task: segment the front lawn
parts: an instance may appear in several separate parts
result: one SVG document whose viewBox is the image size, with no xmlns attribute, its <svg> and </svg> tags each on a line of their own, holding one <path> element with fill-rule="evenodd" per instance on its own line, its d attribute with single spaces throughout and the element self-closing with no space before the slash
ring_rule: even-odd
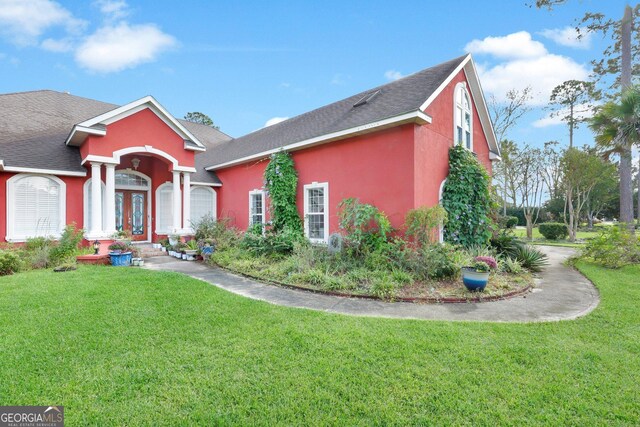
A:
<svg viewBox="0 0 640 427">
<path fill-rule="evenodd" d="M 533 228 L 533 241 L 526 240 L 526 227 L 516 227 L 513 231 L 514 235 L 531 244 L 538 245 L 560 246 L 573 247 L 582 247 L 586 240 L 592 239 L 598 236 L 601 227 L 594 228 L 594 231 L 578 231 L 576 235 L 577 240 L 575 243 L 565 239 L 551 240 L 544 238 L 537 227 Z"/>
<path fill-rule="evenodd" d="M 575 321 L 535 324 L 464 323 L 362 318 L 280 307 L 230 294 L 200 281 L 172 273 L 104 267 L 81 267 L 78 271 L 58 274 L 40 270 L 0 278 L 0 405 L 64 405 L 68 425 L 453 425 L 637 425 L 640 415 L 640 313 L 638 309 L 640 265 L 615 271 L 581 263 L 580 267 L 599 287 L 603 301 L 591 315 Z"/>
</svg>

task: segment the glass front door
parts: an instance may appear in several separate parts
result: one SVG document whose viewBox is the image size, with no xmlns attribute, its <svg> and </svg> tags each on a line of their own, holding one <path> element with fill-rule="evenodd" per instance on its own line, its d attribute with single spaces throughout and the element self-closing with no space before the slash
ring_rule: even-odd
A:
<svg viewBox="0 0 640 427">
<path fill-rule="evenodd" d="M 125 230 L 130 232 L 134 241 L 143 241 L 148 239 L 147 234 L 147 207 L 146 192 L 131 190 L 118 190 L 116 193 L 116 228 L 118 231 Z"/>
</svg>

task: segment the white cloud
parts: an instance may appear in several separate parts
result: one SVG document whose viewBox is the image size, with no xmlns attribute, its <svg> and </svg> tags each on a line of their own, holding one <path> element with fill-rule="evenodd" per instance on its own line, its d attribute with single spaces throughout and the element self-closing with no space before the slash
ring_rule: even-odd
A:
<svg viewBox="0 0 640 427">
<path fill-rule="evenodd" d="M 115 72 L 134 67 L 140 64 L 153 61 L 162 52 L 178 44 L 174 37 L 163 32 L 153 24 L 130 25 L 124 21 L 115 26 L 106 26 L 99 29 L 81 44 L 76 51 L 75 58 L 79 65 L 89 70 L 104 73 Z"/>
<path fill-rule="evenodd" d="M 558 125 L 567 125 L 561 118 L 569 115 L 569 108 L 559 110 L 556 112 L 551 112 L 532 123 L 533 127 L 541 128 Z M 574 117 L 579 120 L 583 120 L 593 116 L 593 110 L 589 104 L 581 104 L 574 107 Z"/>
<path fill-rule="evenodd" d="M 126 1 L 122 0 L 96 0 L 95 5 L 99 7 L 100 11 L 110 19 L 114 20 L 123 18 L 129 15 L 129 7 Z"/>
<path fill-rule="evenodd" d="M 551 93 L 554 88 L 565 81 L 573 79 L 578 80 L 587 80 L 589 72 L 583 65 L 577 63 L 570 58 L 553 54 L 546 54 L 537 58 L 522 59 L 504 62 L 491 67 L 484 68 L 480 75 L 483 88 L 488 92 L 494 94 L 499 101 L 505 100 L 505 94 L 512 89 L 522 90 L 529 85 L 532 89 L 532 96 L 531 105 L 540 106 L 547 104 Z"/>
<path fill-rule="evenodd" d="M 288 119 L 290 117 L 274 117 L 268 120 L 267 120 L 264 126 L 264 127 L 268 127 L 284 121 Z"/>
<path fill-rule="evenodd" d="M 389 80 L 397 80 L 405 76 L 400 72 L 396 70 L 389 70 L 384 73 L 384 77 Z"/>
<path fill-rule="evenodd" d="M 468 43 L 465 47 L 465 51 L 476 55 L 487 54 L 499 58 L 511 59 L 516 58 L 525 58 L 538 57 L 547 54 L 547 50 L 541 42 L 532 40 L 531 34 L 525 31 L 521 31 L 504 36 L 492 37 L 487 37 L 482 40 L 476 39 Z"/>
<path fill-rule="evenodd" d="M 72 41 L 68 38 L 60 39 L 56 39 L 48 38 L 42 41 L 40 46 L 45 50 L 59 53 L 72 51 L 74 47 Z"/>
<path fill-rule="evenodd" d="M 54 27 L 64 27 L 68 34 L 80 34 L 86 27 L 86 21 L 74 18 L 70 12 L 55 1 L 49 0 L 1 0 L 0 5 L 0 31 L 18 45 L 31 45 L 36 44 L 39 37 L 48 29 Z"/>
<path fill-rule="evenodd" d="M 574 27 L 569 26 L 559 29 L 546 29 L 540 32 L 541 35 L 551 40 L 560 45 L 580 49 L 589 49 L 591 45 L 592 33 L 585 30 L 580 31 L 581 37 L 578 37 L 578 33 Z"/>
</svg>

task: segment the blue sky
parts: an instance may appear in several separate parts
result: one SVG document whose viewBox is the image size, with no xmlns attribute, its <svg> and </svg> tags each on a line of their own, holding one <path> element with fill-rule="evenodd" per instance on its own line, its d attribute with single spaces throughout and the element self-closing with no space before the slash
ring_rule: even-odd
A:
<svg viewBox="0 0 640 427">
<path fill-rule="evenodd" d="M 552 139 L 567 143 L 566 125 L 553 125 L 542 108 L 554 86 L 570 78 L 584 79 L 590 72 L 589 60 L 600 55 L 605 44 L 599 35 L 577 42 L 567 30 L 586 10 L 598 11 L 617 18 L 622 14 L 625 1 L 571 1 L 551 12 L 528 7 L 525 0 L 447 1 L 321 1 L 157 1 L 112 0 L 90 1 L 0 0 L 0 89 L 2 93 L 42 89 L 52 89 L 122 105 L 150 93 L 178 118 L 190 111 L 200 111 L 210 115 L 222 130 L 235 137 L 262 127 L 271 119 L 293 116 L 472 51 L 480 72 L 486 96 L 503 97 L 507 89 L 532 84 L 535 94 L 531 111 L 509 136 L 518 141 L 539 144 Z M 577 145 L 591 142 L 590 132 L 582 130 L 577 135 Z"/>
</svg>

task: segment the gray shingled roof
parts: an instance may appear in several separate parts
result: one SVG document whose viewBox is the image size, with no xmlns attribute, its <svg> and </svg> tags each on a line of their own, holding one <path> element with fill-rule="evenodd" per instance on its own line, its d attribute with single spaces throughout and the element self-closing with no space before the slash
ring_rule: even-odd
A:
<svg viewBox="0 0 640 427">
<path fill-rule="evenodd" d="M 200 157 L 211 167 L 320 136 L 363 125 L 417 110 L 441 84 L 461 63 L 467 57 L 465 55 L 381 86 L 357 94 L 350 97 L 232 140 L 215 145 Z M 364 97 L 377 91 L 381 91 L 363 105 L 353 106 Z"/>
<path fill-rule="evenodd" d="M 49 90 L 34 91 L 0 95 L 0 160 L 4 161 L 5 166 L 61 170 L 73 172 L 87 172 L 81 165 L 81 159 L 78 148 L 66 146 L 65 142 L 74 125 L 119 107 L 120 106 Z M 211 147 L 216 144 L 231 138 L 217 129 L 183 120 L 179 120 L 191 133 L 207 147 Z M 201 153 L 196 153 L 196 165 L 199 169 L 192 180 L 201 182 L 220 183 L 218 177 L 213 173 L 205 171 L 203 166 L 199 167 Z"/>
</svg>

